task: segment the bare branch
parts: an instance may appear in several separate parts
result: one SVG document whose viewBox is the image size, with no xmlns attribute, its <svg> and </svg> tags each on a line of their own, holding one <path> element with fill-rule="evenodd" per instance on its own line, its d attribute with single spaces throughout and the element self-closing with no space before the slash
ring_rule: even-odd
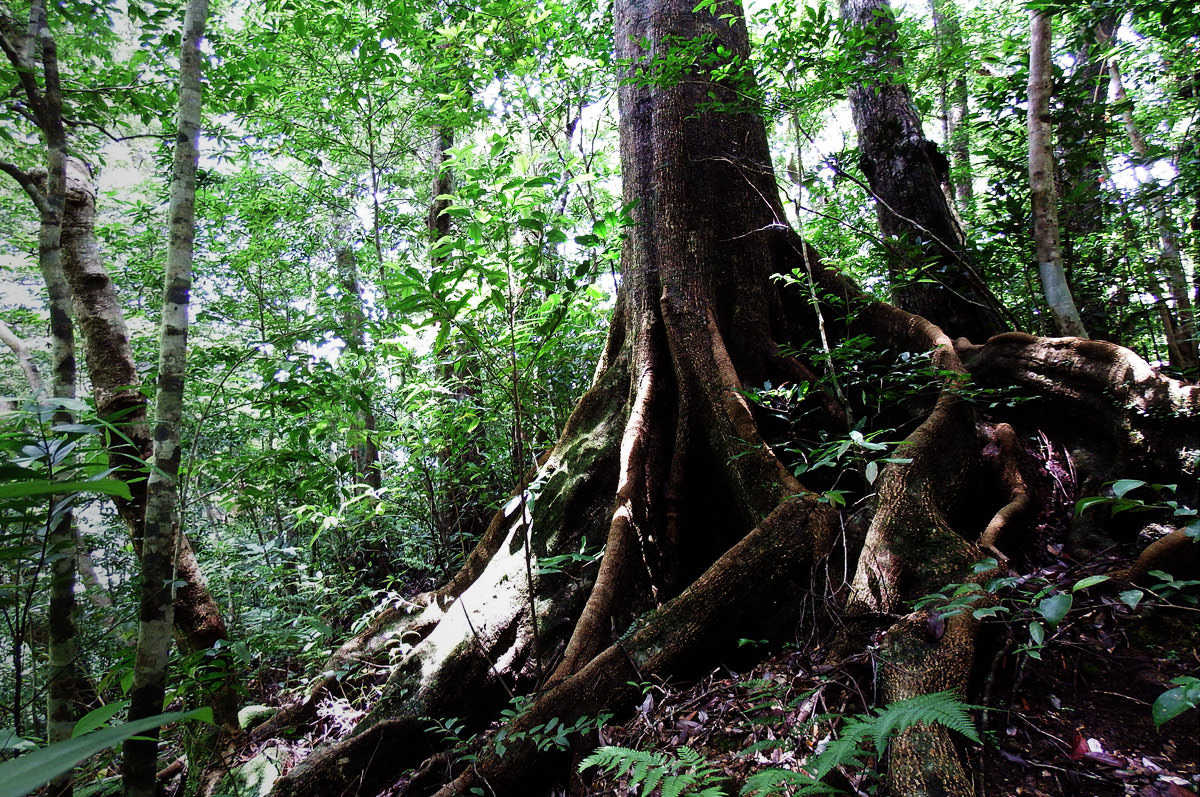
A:
<svg viewBox="0 0 1200 797">
<path fill-rule="evenodd" d="M 0 320 L 0 340 L 12 350 L 26 376 L 27 381 L 34 395 L 40 396 L 45 393 L 45 385 L 29 348 L 25 341 L 15 334 L 11 328 L 2 320 Z"/>
<path fill-rule="evenodd" d="M 31 199 L 40 213 L 51 213 L 52 209 L 45 194 L 40 190 L 33 176 L 19 167 L 7 161 L 0 161 L 0 170 L 13 177 Z"/>
</svg>

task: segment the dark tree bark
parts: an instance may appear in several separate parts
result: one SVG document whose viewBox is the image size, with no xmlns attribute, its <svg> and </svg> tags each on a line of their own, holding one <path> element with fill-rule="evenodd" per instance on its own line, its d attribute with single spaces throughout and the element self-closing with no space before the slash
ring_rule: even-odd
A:
<svg viewBox="0 0 1200 797">
<path fill-rule="evenodd" d="M 1001 311 L 967 253 L 964 233 L 941 186 L 949 181 L 949 161 L 925 135 L 907 86 L 896 78 L 902 71 L 894 14 L 888 0 L 841 0 L 841 15 L 863 34 L 858 51 L 863 76 L 849 91 L 860 154 L 860 163 L 874 197 L 881 231 L 890 243 L 889 269 L 896 306 L 931 320 L 951 335 L 980 341 L 1009 327 L 1000 316 Z"/>
<path fill-rule="evenodd" d="M 8 163 L 0 163 L 0 168 L 18 181 L 39 211 L 38 262 L 48 292 L 51 339 L 51 396 L 69 401 L 76 397 L 77 368 L 74 324 L 72 320 L 70 291 L 63 269 L 62 239 L 66 185 L 67 143 L 63 118 L 61 82 L 56 42 L 48 27 L 45 0 L 35 0 L 31 5 L 23 37 L 6 15 L 0 16 L 0 44 L 15 72 L 46 149 L 45 172 L 31 175 Z M 51 743 L 69 740 L 76 720 L 75 528 L 73 511 L 67 506 L 57 511 L 48 511 L 45 532 L 45 552 L 51 557 L 48 632 L 47 738 Z M 57 797 L 71 797 L 74 786 L 71 772 L 52 780 L 48 792 Z M 20 727 L 20 639 L 15 634 L 14 665 L 18 685 L 15 703 L 16 725 Z M 74 420 L 70 412 L 60 406 L 53 416 L 56 424 L 70 424 Z M 66 496 L 51 496 L 50 507 L 57 506 Z M 35 372 L 29 384 L 35 392 L 39 389 Z M 42 81 L 40 87 L 36 78 L 39 64 Z"/>
<path fill-rule="evenodd" d="M 565 776 L 564 764 L 520 734 L 555 717 L 561 722 L 629 708 L 642 697 L 637 683 L 706 672 L 734 650 L 738 637 L 789 639 L 845 523 L 838 510 L 796 479 L 780 456 L 792 439 L 775 440 L 745 392 L 765 382 L 821 384 L 798 352 L 818 337 L 818 309 L 837 334 L 868 334 L 893 351 L 930 353 L 944 388 L 912 410 L 903 461 L 888 464 L 879 476 L 865 544 L 844 540 L 854 580 L 842 599 L 829 593 L 811 622 L 844 613 L 842 650 L 860 655 L 869 633 L 877 640 L 882 701 L 945 689 L 965 692 L 974 654 L 977 621 L 960 614 L 933 636 L 925 612 L 905 613 L 912 601 L 951 582 L 967 581 L 985 549 L 1011 550 L 1021 545 L 1018 480 L 999 468 L 996 506 L 979 506 L 983 469 L 974 413 L 958 388 L 969 370 L 990 381 L 1014 380 L 1046 393 L 1067 416 L 1088 407 L 1114 436 L 1108 466 L 1123 467 L 1144 450 L 1140 442 L 1175 435 L 1199 443 L 1200 390 L 1157 377 L 1137 356 L 1109 344 L 1008 334 L 979 345 L 957 342 L 928 320 L 868 299 L 855 285 L 823 265 L 783 222 L 762 119 L 746 99 L 755 95 L 751 76 L 736 71 L 718 80 L 699 63 L 744 62 L 749 48 L 739 6 L 729 1 L 696 13 L 690 0 L 622 0 L 616 7 L 616 54 L 628 68 L 620 89 L 621 149 L 626 201 L 638 200 L 623 251 L 623 283 L 595 380 L 537 473 L 500 511 L 461 571 L 444 587 L 390 612 L 343 649 L 328 669 L 395 647 L 391 678 L 353 735 L 316 753 L 275 784 L 274 795 L 426 794 L 447 753 L 427 717 L 458 718 L 468 733 L 485 730 L 512 693 L 530 696 L 526 709 L 504 723 L 506 751 L 485 744 L 473 764 L 453 769 L 437 797 L 468 794 L 528 795 Z M 972 790 L 947 731 L 918 725 L 892 739 L 886 777 L 891 794 L 967 795 Z M 529 561 L 581 550 L 603 553 L 598 566 L 567 574 L 530 572 Z M 807 432 L 848 433 L 835 401 L 813 399 Z M 817 294 L 841 299 L 814 307 L 806 289 L 771 279 L 778 273 L 812 276 Z M 702 54 L 682 73 L 660 71 L 687 41 Z M 1140 464 L 1179 472 L 1179 460 Z"/>
</svg>

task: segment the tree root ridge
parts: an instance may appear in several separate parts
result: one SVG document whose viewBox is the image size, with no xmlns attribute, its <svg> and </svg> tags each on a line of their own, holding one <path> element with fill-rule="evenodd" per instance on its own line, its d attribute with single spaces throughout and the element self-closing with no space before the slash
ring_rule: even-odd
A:
<svg viewBox="0 0 1200 797">
<path fill-rule="evenodd" d="M 836 512 L 810 497 L 795 497 L 784 502 L 676 598 L 668 602 L 595 657 L 577 673 L 542 693 L 525 712 L 507 726 L 509 738 L 554 718 L 569 723 L 576 718 L 629 707 L 641 694 L 638 683 L 685 674 L 697 665 L 707 666 L 719 652 L 732 650 L 738 637 L 761 630 L 763 616 L 795 615 L 800 603 L 793 598 L 797 575 L 811 568 L 812 539 L 830 534 L 826 527 L 837 523 Z M 539 778 L 551 773 L 532 764 L 540 752 L 532 741 L 510 744 L 502 756 L 486 746 L 476 763 L 438 793 L 439 797 L 466 793 L 475 784 L 485 784 L 498 794 L 527 794 Z"/>
</svg>

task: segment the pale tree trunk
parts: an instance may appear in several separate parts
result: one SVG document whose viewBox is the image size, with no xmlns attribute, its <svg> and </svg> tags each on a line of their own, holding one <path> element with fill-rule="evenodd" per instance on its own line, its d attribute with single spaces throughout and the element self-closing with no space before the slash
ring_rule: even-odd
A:
<svg viewBox="0 0 1200 797">
<path fill-rule="evenodd" d="M 1178 369 L 1194 375 L 1200 367 L 1200 350 L 1198 346 L 1193 304 L 1181 255 L 1180 237 L 1169 208 L 1161 196 L 1156 194 L 1149 208 L 1155 220 L 1160 244 L 1159 263 L 1174 303 L 1174 323 L 1167 329 L 1168 347 L 1173 353 L 1171 365 Z M 1148 146 L 1134 119 L 1131 100 L 1124 87 L 1118 62 L 1114 57 L 1108 64 L 1112 97 L 1117 108 L 1121 108 L 1121 118 L 1132 149 L 1136 156 L 1135 162 L 1142 166 L 1148 166 L 1150 160 Z M 1099 32 L 1097 37 L 1101 47 L 1111 45 L 1111 37 Z"/>
<path fill-rule="evenodd" d="M 194 210 L 202 93 L 200 44 L 208 11 L 208 0 L 189 0 L 184 20 L 180 59 L 179 103 L 176 142 L 169 202 L 169 243 L 166 266 L 154 432 L 153 467 L 148 481 L 145 527 L 142 541 L 141 598 L 137 649 L 129 715 L 130 721 L 158 714 L 163 708 L 174 614 L 175 549 L 180 520 L 178 512 L 178 475 L 181 458 L 180 430 L 182 424 L 189 304 L 195 231 Z M 123 785 L 125 797 L 152 797 L 156 794 L 157 730 L 143 740 L 129 740 L 124 744 L 125 766 Z"/>
<path fill-rule="evenodd" d="M 62 232 L 65 195 L 67 148 L 62 113 L 62 99 L 56 43 L 49 28 L 44 0 L 32 2 L 24 40 L 18 44 L 7 29 L 0 34 L 0 43 L 15 71 L 43 139 L 47 156 L 45 175 L 27 175 L 11 164 L 0 164 L 0 168 L 18 180 L 38 208 L 40 216 L 38 262 L 48 291 L 52 345 L 51 395 L 60 399 L 75 399 L 76 362 L 70 291 L 62 266 Z M 51 561 L 48 618 L 47 738 L 51 743 L 69 740 L 75 724 L 76 669 L 75 624 L 75 532 L 72 513 L 63 496 L 51 496 L 47 521 L 45 550 Z M 57 797 L 69 797 L 73 792 L 73 776 L 69 773 L 52 780 L 48 790 Z M 71 423 L 71 414 L 61 407 L 53 416 L 56 424 Z M 38 87 L 36 76 L 38 56 L 41 62 L 42 86 Z M 35 378 L 29 383 L 36 393 L 39 387 Z"/>
<path fill-rule="evenodd" d="M 970 158 L 970 113 L 963 38 L 959 13 L 955 0 L 929 0 L 937 40 L 943 55 L 951 55 L 953 67 L 950 72 L 943 71 L 940 76 L 940 111 L 943 123 L 943 136 L 952 156 L 953 172 L 951 180 L 955 197 L 962 210 L 970 211 L 974 206 L 973 173 Z"/>
<path fill-rule="evenodd" d="M 1087 334 L 1075 305 L 1065 274 L 1059 242 L 1059 228 L 1052 148 L 1052 133 L 1049 114 L 1049 103 L 1051 90 L 1050 73 L 1051 18 L 1048 12 L 1032 10 L 1030 14 L 1031 28 L 1030 63 L 1028 87 L 1028 106 L 1029 170 L 1036 256 L 1045 300 L 1050 313 L 1053 330 L 1056 335 L 1087 338 Z"/>
<path fill-rule="evenodd" d="M 893 11 L 888 0 L 840 0 L 841 17 L 864 33 L 857 57 L 880 76 L 852 85 L 849 94 L 860 153 L 860 164 L 875 199 L 880 228 L 891 250 L 888 265 L 896 306 L 935 322 L 952 337 L 963 336 L 979 342 L 1007 328 L 1000 309 L 967 253 L 964 233 L 941 186 L 949 180 L 949 161 L 925 135 L 907 85 L 897 79 L 902 67 Z"/>
<path fill-rule="evenodd" d="M 130 485 L 130 499 L 114 498 L 117 512 L 129 529 L 140 557 L 146 502 L 146 463 L 152 447 L 147 420 L 147 400 L 144 396 L 125 319 L 112 281 L 100 258 L 95 233 L 96 189 L 87 165 L 71 157 L 67 163 L 66 196 L 62 237 L 63 267 L 73 295 L 76 318 L 81 332 L 97 415 L 113 428 L 105 430 L 105 443 L 110 465 L 116 468 L 115 476 Z M 179 534 L 175 568 L 179 583 L 175 598 L 174 618 L 180 645 L 189 655 L 211 649 L 217 642 L 229 639 L 221 612 L 212 598 L 187 535 Z M 210 658 L 207 676 L 212 689 L 209 698 L 217 725 L 228 731 L 237 731 L 237 678 L 224 655 Z"/>
<path fill-rule="evenodd" d="M 44 396 L 46 388 L 35 360 L 26 342 L 21 338 L 4 322 L 0 319 L 0 340 L 12 351 L 18 362 L 34 397 L 39 398 Z"/>
</svg>

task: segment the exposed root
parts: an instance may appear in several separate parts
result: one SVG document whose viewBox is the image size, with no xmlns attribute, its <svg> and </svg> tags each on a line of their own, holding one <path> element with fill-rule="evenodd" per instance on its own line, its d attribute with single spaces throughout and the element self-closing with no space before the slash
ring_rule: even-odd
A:
<svg viewBox="0 0 1200 797">
<path fill-rule="evenodd" d="M 296 795 L 333 795 L 352 794 L 375 795 L 394 784 L 400 772 L 418 765 L 437 748 L 427 736 L 426 723 L 416 719 L 396 719 L 379 722 L 339 744 L 319 750 L 300 764 L 285 778 L 278 781 L 272 793 L 278 797 L 292 797 Z"/>
<path fill-rule="evenodd" d="M 1167 572 L 1179 579 L 1191 579 L 1200 578 L 1200 541 L 1191 537 L 1183 530 L 1177 529 L 1153 542 L 1144 548 L 1134 563 L 1128 570 L 1119 574 L 1123 578 L 1141 586 L 1152 585 L 1158 581 L 1149 575 L 1151 571 L 1156 570 Z"/>
<path fill-rule="evenodd" d="M 1006 423 L 999 423 L 992 433 L 992 443 L 997 450 L 1000 471 L 999 480 L 1008 500 L 995 514 L 980 537 L 977 544 L 994 555 L 1002 562 L 1009 558 L 1001 551 L 1001 544 L 1026 531 L 1030 521 L 1037 512 L 1030 491 L 1030 486 L 1024 476 L 1020 464 L 1025 455 L 1013 427 Z"/>
<path fill-rule="evenodd" d="M 508 726 L 511 736 L 554 718 L 567 723 L 579 717 L 630 706 L 641 694 L 638 683 L 679 674 L 732 648 L 737 638 L 795 615 L 801 602 L 793 597 L 798 574 L 807 573 L 812 563 L 812 540 L 831 536 L 837 526 L 837 513 L 809 496 L 787 499 L 757 527 L 719 559 L 683 593 L 646 618 L 645 622 L 595 657 L 580 672 L 550 688 Z M 472 786 L 485 784 L 497 794 L 531 794 L 538 782 L 557 774 L 550 768 L 534 763 L 540 753 L 531 741 L 510 744 L 502 757 L 486 746 L 476 763 L 438 793 L 439 797 L 468 793 Z"/>
<path fill-rule="evenodd" d="M 644 483 L 651 408 L 655 400 L 656 387 L 654 367 L 644 367 L 637 380 L 637 391 L 621 442 L 620 453 L 620 473 L 616 494 L 616 503 L 599 572 L 561 660 L 550 681 L 561 680 L 575 673 L 605 646 L 605 637 L 613 612 L 613 607 L 632 553 L 635 537 L 634 522 L 635 503 L 644 496 Z"/>
</svg>

